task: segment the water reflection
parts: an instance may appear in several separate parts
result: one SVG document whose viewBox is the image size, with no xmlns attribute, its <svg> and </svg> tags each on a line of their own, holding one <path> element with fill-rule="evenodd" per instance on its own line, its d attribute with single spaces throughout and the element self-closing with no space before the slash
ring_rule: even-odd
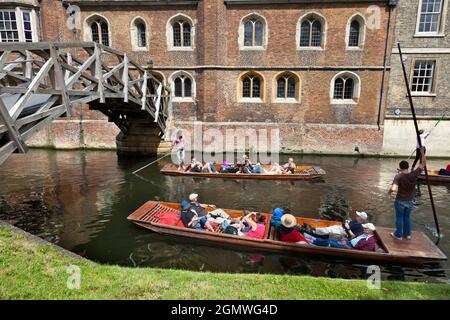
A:
<svg viewBox="0 0 450 320">
<path fill-rule="evenodd" d="M 164 176 L 158 173 L 167 160 L 156 164 L 134 175 L 130 173 L 153 160 L 117 159 L 115 152 L 96 152 L 31 150 L 27 156 L 14 155 L 0 169 L 0 219 L 7 220 L 19 227 L 86 257 L 100 262 L 133 266 L 149 266 L 219 272 L 242 272 L 296 274 L 348 278 L 366 278 L 367 264 L 300 255 L 295 256 L 208 244 L 201 241 L 160 235 L 140 228 L 128 222 L 125 218 L 145 201 L 152 200 L 178 201 L 194 190 L 199 193 L 201 202 L 215 204 L 220 207 L 265 211 L 277 206 L 289 206 L 296 215 L 337 220 L 343 220 L 356 210 L 366 210 L 374 224 L 392 227 L 394 220 L 392 201 L 385 193 L 396 172 L 398 159 L 306 156 L 296 156 L 297 163 L 318 165 L 324 168 L 328 174 L 325 179 L 316 181 L 270 181 L 209 179 Z M 384 279 L 430 281 L 447 282 L 450 264 L 446 263 L 419 267 L 381 266 Z M 431 235 L 435 229 L 427 192 L 421 185 L 414 218 L 415 228 Z M 434 196 L 444 236 L 450 225 L 450 214 L 448 208 L 449 186 L 433 186 Z M 450 255 L 450 247 L 445 238 L 441 242 L 441 250 Z M 445 161 L 430 160 L 429 167 L 444 167 Z"/>
</svg>

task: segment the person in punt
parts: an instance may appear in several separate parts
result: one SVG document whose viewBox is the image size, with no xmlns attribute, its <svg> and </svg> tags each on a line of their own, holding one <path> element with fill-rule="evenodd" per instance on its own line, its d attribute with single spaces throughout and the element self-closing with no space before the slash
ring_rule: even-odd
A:
<svg viewBox="0 0 450 320">
<path fill-rule="evenodd" d="M 211 224 L 208 220 L 208 214 L 205 208 L 207 207 L 211 207 L 215 208 L 215 206 L 209 205 L 203 205 L 198 202 L 198 194 L 194 193 L 189 195 L 189 204 L 182 203 L 181 219 L 185 227 L 190 228 L 202 230 L 205 229 L 214 233 L 214 229 Z"/>
<path fill-rule="evenodd" d="M 293 158 L 289 158 L 287 163 L 282 166 L 282 173 L 289 174 L 291 174 L 295 173 L 296 165 Z"/>
<path fill-rule="evenodd" d="M 242 173 L 247 174 L 254 173 L 254 167 L 252 163 L 247 155 L 244 155 L 243 158 L 243 162 L 242 162 L 240 167 L 240 171 L 236 173 Z"/>
<path fill-rule="evenodd" d="M 243 232 L 246 237 L 259 239 L 263 239 L 264 238 L 265 228 L 266 228 L 265 221 L 265 217 L 263 214 L 254 212 L 250 212 L 250 213 L 243 217 L 242 221 L 247 224 L 248 228 L 248 231 L 244 232 Z"/>
<path fill-rule="evenodd" d="M 269 171 L 269 174 L 273 174 L 278 175 L 283 174 L 283 172 L 282 165 L 281 167 L 278 163 L 274 163 Z"/>
<path fill-rule="evenodd" d="M 308 242 L 304 236 L 300 233 L 296 227 L 297 225 L 297 220 L 293 215 L 289 214 L 285 214 L 281 216 L 281 224 L 279 228 L 280 239 L 282 242 L 302 244 L 308 244 Z"/>
<path fill-rule="evenodd" d="M 350 240 L 348 239 L 340 239 L 332 237 L 326 239 L 320 238 L 316 238 L 306 233 L 304 235 L 305 239 L 310 243 L 319 246 L 330 247 L 344 249 L 357 249 L 355 250 L 374 252 L 378 250 L 377 238 L 374 233 L 376 227 L 371 223 L 367 223 L 362 225 L 363 229 L 363 233 L 360 235 Z"/>
<path fill-rule="evenodd" d="M 202 172 L 203 166 L 203 164 L 195 158 L 192 158 L 190 165 L 188 166 L 188 170 L 191 172 Z"/>
<path fill-rule="evenodd" d="M 330 236 L 355 238 L 363 233 L 363 229 L 362 224 L 367 223 L 368 217 L 367 213 L 363 211 L 356 211 L 356 215 L 355 219 L 351 220 L 346 220 L 343 225 L 335 225 L 327 227 L 317 228 L 312 228 L 307 224 L 304 225 L 305 229 L 315 236 L 322 237 Z"/>
<path fill-rule="evenodd" d="M 438 174 L 440 175 L 449 176 L 450 176 L 450 165 L 449 163 L 445 169 L 444 168 L 440 169 Z"/>
</svg>

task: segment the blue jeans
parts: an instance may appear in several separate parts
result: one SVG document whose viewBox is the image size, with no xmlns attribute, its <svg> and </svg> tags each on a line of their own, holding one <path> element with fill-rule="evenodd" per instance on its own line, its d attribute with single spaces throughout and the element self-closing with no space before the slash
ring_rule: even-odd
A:
<svg viewBox="0 0 450 320">
<path fill-rule="evenodd" d="M 338 248 L 347 249 L 351 248 L 349 241 L 345 240 L 341 240 L 330 238 L 326 239 L 320 238 L 316 238 L 313 242 L 314 245 Z"/>
<path fill-rule="evenodd" d="M 394 204 L 396 215 L 396 230 L 394 234 L 395 236 L 400 238 L 404 236 L 411 236 L 411 217 L 410 217 L 414 207 L 414 201 L 402 201 L 396 200 Z"/>
</svg>

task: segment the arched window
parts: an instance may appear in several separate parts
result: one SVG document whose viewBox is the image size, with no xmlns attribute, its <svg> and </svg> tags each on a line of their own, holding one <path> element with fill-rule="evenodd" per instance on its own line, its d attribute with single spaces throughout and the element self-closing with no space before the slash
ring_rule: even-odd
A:
<svg viewBox="0 0 450 320">
<path fill-rule="evenodd" d="M 256 13 L 252 13 L 242 18 L 239 29 L 239 45 L 241 50 L 258 50 L 265 49 L 267 42 L 267 23 L 264 17 Z"/>
<path fill-rule="evenodd" d="M 342 102 L 353 102 L 353 103 L 357 101 L 359 97 L 360 87 L 360 81 L 359 77 L 355 74 L 351 72 L 341 72 L 334 77 L 332 81 L 332 100 L 337 103 Z"/>
<path fill-rule="evenodd" d="M 110 45 L 109 34 L 109 27 L 107 22 L 103 19 L 99 17 L 95 17 L 97 18 L 92 19 L 89 24 L 91 32 L 91 37 L 92 41 L 108 46 Z"/>
<path fill-rule="evenodd" d="M 191 101 L 195 94 L 195 83 L 191 75 L 183 71 L 178 71 L 171 76 L 169 80 L 171 84 L 173 97 L 174 97 L 174 101 Z"/>
<path fill-rule="evenodd" d="M 293 74 L 289 73 L 284 73 L 276 77 L 276 98 L 279 99 L 297 99 L 298 97 L 298 92 L 299 82 L 298 77 Z"/>
<path fill-rule="evenodd" d="M 353 20 L 350 25 L 349 37 L 348 46 L 351 47 L 357 47 L 359 46 L 360 30 L 360 25 L 358 21 L 357 20 Z"/>
<path fill-rule="evenodd" d="M 131 33 L 131 39 L 132 49 L 136 51 L 146 51 L 148 46 L 148 34 L 147 25 L 144 19 L 140 17 L 137 17 L 132 20 L 130 29 Z"/>
<path fill-rule="evenodd" d="M 357 13 L 351 17 L 348 21 L 347 25 L 346 38 L 347 47 L 350 49 L 355 49 L 362 48 L 364 44 L 365 38 L 365 19 L 362 14 Z"/>
<path fill-rule="evenodd" d="M 263 23 L 258 19 L 253 18 L 244 23 L 244 46 L 263 46 L 264 27 Z"/>
<path fill-rule="evenodd" d="M 138 46 L 139 47 L 146 47 L 147 43 L 146 36 L 146 28 L 144 23 L 140 22 L 137 25 L 137 34 L 138 42 L 137 40 Z"/>
<path fill-rule="evenodd" d="M 241 81 L 241 96 L 242 98 L 251 99 L 262 99 L 263 93 L 263 79 L 257 74 L 253 73 L 249 73 L 242 76 Z"/>
<path fill-rule="evenodd" d="M 173 46 L 176 47 L 191 47 L 191 26 L 189 22 L 183 19 L 179 19 L 179 20 L 174 21 L 172 25 L 173 31 Z"/>
<path fill-rule="evenodd" d="M 300 39 L 299 43 L 300 47 L 319 47 L 323 46 L 323 31 L 324 27 L 322 23 L 321 19 L 320 19 L 314 15 L 310 15 L 302 20 L 300 28 Z"/>
</svg>

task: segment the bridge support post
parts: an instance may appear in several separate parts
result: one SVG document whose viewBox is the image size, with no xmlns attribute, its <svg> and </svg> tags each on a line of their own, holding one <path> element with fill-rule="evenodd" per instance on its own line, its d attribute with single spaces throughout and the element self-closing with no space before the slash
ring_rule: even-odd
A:
<svg viewBox="0 0 450 320">
<path fill-rule="evenodd" d="M 160 129 L 158 125 L 148 120 L 144 121 L 132 121 L 126 133 L 121 132 L 116 136 L 117 152 L 119 156 L 152 156 L 170 151 L 170 144 L 162 140 L 160 136 Z"/>
</svg>

